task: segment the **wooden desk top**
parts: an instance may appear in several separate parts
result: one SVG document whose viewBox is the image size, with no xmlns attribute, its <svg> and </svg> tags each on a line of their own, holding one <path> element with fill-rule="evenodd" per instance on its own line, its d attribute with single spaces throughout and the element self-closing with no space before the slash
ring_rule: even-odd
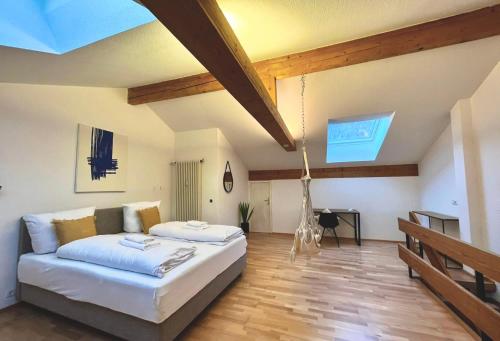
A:
<svg viewBox="0 0 500 341">
<path fill-rule="evenodd" d="M 433 218 L 446 221 L 457 221 L 460 220 L 456 217 L 443 214 L 431 211 L 412 211 L 415 213 Z"/>
<path fill-rule="evenodd" d="M 361 213 L 357 210 L 353 209 L 349 210 L 351 209 L 332 208 L 329 208 L 329 209 L 332 213 L 341 214 L 345 213 L 346 214 L 357 214 Z M 313 208 L 313 212 L 316 213 L 320 213 L 326 208 Z"/>
</svg>

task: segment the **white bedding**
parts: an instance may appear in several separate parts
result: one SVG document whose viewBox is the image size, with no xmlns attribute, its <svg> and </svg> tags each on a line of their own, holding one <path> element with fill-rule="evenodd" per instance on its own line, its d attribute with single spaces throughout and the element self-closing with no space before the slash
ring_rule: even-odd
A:
<svg viewBox="0 0 500 341">
<path fill-rule="evenodd" d="M 174 222 L 169 222 L 156 225 L 150 228 L 149 233 L 152 235 L 172 239 L 177 239 L 190 241 L 222 243 L 227 242 L 244 233 L 241 228 L 233 226 L 221 225 L 210 225 L 206 228 L 201 229 L 189 228 L 185 228 L 186 222 L 180 222 L 176 221 Z"/>
<path fill-rule="evenodd" d="M 98 235 L 73 241 L 58 248 L 56 255 L 61 258 L 91 263 L 118 269 L 146 274 L 162 278 L 166 273 L 179 264 L 190 260 L 195 254 L 196 250 L 196 246 L 192 245 L 188 247 L 181 247 L 164 240 L 156 242 L 161 245 L 145 250 L 141 250 L 123 245 L 120 242 L 124 240 L 124 236 L 120 234 L 109 234 L 107 235 Z"/>
<path fill-rule="evenodd" d="M 246 253 L 246 238 L 242 236 L 223 246 L 219 246 L 196 243 L 197 253 L 195 257 L 171 270 L 162 278 L 158 278 L 147 275 L 115 269 L 88 263 L 58 258 L 55 253 L 40 255 L 29 253 L 21 256 L 18 268 L 18 277 L 20 282 L 32 285 L 61 294 L 71 299 L 90 303 L 98 305 L 156 323 L 162 322 L 176 311 L 211 281 Z M 180 247 L 189 247 L 194 244 L 175 241 L 164 241 Z"/>
</svg>

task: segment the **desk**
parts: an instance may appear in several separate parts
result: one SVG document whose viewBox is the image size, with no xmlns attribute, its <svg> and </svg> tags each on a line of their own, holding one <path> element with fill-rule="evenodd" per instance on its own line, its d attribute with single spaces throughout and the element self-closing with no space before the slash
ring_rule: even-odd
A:
<svg viewBox="0 0 500 341">
<path fill-rule="evenodd" d="M 441 222 L 442 233 L 446 235 L 445 228 L 445 223 L 448 222 L 459 222 L 459 219 L 456 217 L 431 211 L 412 211 L 415 213 L 424 216 L 428 217 L 429 230 L 430 229 L 432 228 L 432 218 Z M 448 269 L 448 259 L 449 259 L 446 255 L 444 258 L 445 262 L 445 265 Z M 462 268 L 460 265 L 458 268 Z M 453 267 L 451 268 L 455 268 L 457 267 Z"/>
<path fill-rule="evenodd" d="M 431 211 L 413 211 L 414 213 L 428 217 L 429 228 L 431 228 L 432 219 L 438 220 L 441 221 L 441 225 L 443 234 L 447 234 L 445 232 L 445 223 L 452 221 L 457 222 L 460 220 L 456 217 L 447 215 Z"/>
<path fill-rule="evenodd" d="M 356 210 L 329 208 L 330 212 L 336 214 L 338 218 L 339 218 L 350 226 L 354 229 L 354 237 L 357 245 L 361 246 L 361 231 L 360 216 L 360 212 Z M 325 208 L 314 208 L 313 210 L 314 214 L 320 214 Z M 344 217 L 343 215 L 352 215 L 353 219 L 353 223 Z"/>
</svg>

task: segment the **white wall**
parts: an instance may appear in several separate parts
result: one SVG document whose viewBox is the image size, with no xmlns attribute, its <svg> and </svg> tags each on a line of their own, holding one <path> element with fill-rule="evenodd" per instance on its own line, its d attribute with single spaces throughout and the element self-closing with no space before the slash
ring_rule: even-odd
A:
<svg viewBox="0 0 500 341">
<path fill-rule="evenodd" d="M 219 223 L 228 225 L 239 226 L 240 222 L 238 207 L 239 203 L 243 201 L 248 201 L 249 197 L 248 178 L 248 170 L 246 166 L 242 161 L 220 130 L 218 132 L 218 154 L 219 163 L 217 180 L 219 191 L 219 204 L 218 209 Z M 227 161 L 229 161 L 233 177 L 234 184 L 231 192 L 227 193 L 223 187 L 223 176 Z"/>
<path fill-rule="evenodd" d="M 482 218 L 481 210 L 483 206 L 481 202 L 480 187 L 478 181 L 478 173 L 472 126 L 472 109 L 470 99 L 463 99 L 458 101 L 451 111 L 451 123 L 453 143 L 455 178 L 456 190 L 458 201 L 458 213 L 460 228 L 460 238 L 465 241 L 480 247 L 483 247 Z"/>
<path fill-rule="evenodd" d="M 361 212 L 362 238 L 367 239 L 396 240 L 404 240 L 404 236 L 397 228 L 397 217 L 408 217 L 408 212 L 418 207 L 419 199 L 418 177 L 388 177 L 386 178 L 356 178 L 334 179 L 313 179 L 311 183 L 311 194 L 313 207 L 346 208 L 355 208 Z M 302 187 L 300 180 L 277 180 L 271 182 L 272 218 L 273 232 L 284 233 L 294 233 L 300 218 Z M 338 232 L 342 236 L 353 238 L 353 230 L 342 222 Z"/>
<path fill-rule="evenodd" d="M 182 161 L 204 159 L 202 175 L 202 219 L 211 223 L 226 224 L 239 226 L 237 206 L 239 202 L 248 200 L 248 171 L 246 167 L 242 162 L 220 130 L 216 128 L 196 130 L 175 133 L 175 157 L 176 161 Z M 234 187 L 232 193 L 226 193 L 223 188 L 223 177 L 226 161 L 230 161 L 234 182 Z"/>
<path fill-rule="evenodd" d="M 459 100 L 451 111 L 451 120 L 455 165 L 457 194 L 459 198 L 459 211 L 461 238 L 479 247 L 491 250 L 500 254 L 500 178 L 497 173 L 500 166 L 500 99 L 499 95 L 500 87 L 500 62 L 493 70 L 470 98 Z"/>
<path fill-rule="evenodd" d="M 474 145 L 476 148 L 477 168 L 479 172 L 479 177 L 478 181 L 481 189 L 481 202 L 483 205 L 482 213 L 483 217 L 482 220 L 484 228 L 483 237 L 485 241 L 485 247 L 500 254 L 500 137 L 500 62 L 490 74 L 471 98 L 473 115 L 472 113 L 473 130 L 475 141 Z"/>
<path fill-rule="evenodd" d="M 0 307 L 13 303 L 14 298 L 6 298 L 6 294 L 15 288 L 19 219 L 23 214 L 68 209 L 94 205 L 100 208 L 118 206 L 125 202 L 162 199 L 161 214 L 164 219 L 169 216 L 170 169 L 169 163 L 173 157 L 174 133 L 146 106 L 132 106 L 127 104 L 125 89 L 92 88 L 9 84 L 0 84 L 0 184 L 4 187 L 0 192 L 0 275 Z M 77 123 L 95 126 L 128 136 L 129 140 L 128 175 L 128 191 L 120 193 L 74 193 L 77 132 Z"/>
<path fill-rule="evenodd" d="M 453 144 L 451 131 L 451 127 L 449 124 L 436 141 L 432 145 L 426 153 L 419 165 L 420 206 L 421 209 L 438 212 L 454 216 L 458 216 L 458 206 L 452 202 L 457 200 L 455 181 L 455 177 L 453 153 Z"/>
</svg>

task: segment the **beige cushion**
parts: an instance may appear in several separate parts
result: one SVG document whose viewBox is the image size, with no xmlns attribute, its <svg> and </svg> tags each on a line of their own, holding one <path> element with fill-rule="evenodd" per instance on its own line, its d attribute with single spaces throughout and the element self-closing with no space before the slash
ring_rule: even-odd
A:
<svg viewBox="0 0 500 341">
<path fill-rule="evenodd" d="M 138 214 L 140 218 L 142 225 L 142 229 L 144 234 L 149 234 L 149 229 L 155 225 L 160 224 L 161 222 L 159 210 L 157 206 L 153 206 L 155 207 L 145 208 L 147 209 L 138 210 Z"/>
<path fill-rule="evenodd" d="M 95 221 L 95 216 L 89 216 L 83 218 L 72 220 L 53 220 L 60 246 L 66 244 L 72 241 L 89 237 L 97 235 Z"/>
</svg>

